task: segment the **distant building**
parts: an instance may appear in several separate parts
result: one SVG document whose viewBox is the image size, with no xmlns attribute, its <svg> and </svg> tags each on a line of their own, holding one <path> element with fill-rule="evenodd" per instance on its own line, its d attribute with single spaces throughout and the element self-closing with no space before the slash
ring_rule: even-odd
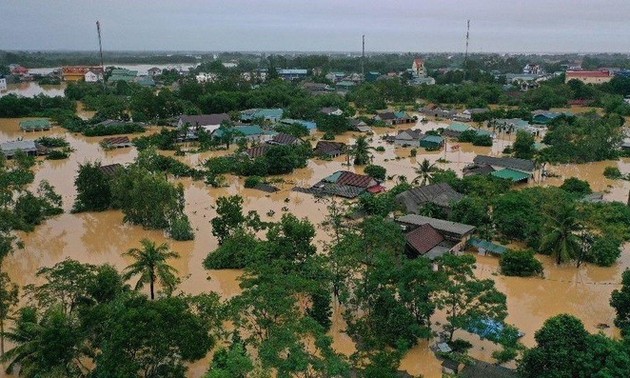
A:
<svg viewBox="0 0 630 378">
<path fill-rule="evenodd" d="M 343 115 L 343 110 L 337 107 L 324 107 L 320 109 L 320 113 L 322 113 L 329 116 L 332 115 L 340 116 Z"/>
<path fill-rule="evenodd" d="M 86 72 L 84 76 L 84 81 L 93 83 L 98 82 L 101 78 L 102 80 L 102 76 L 90 70 L 91 71 Z"/>
<path fill-rule="evenodd" d="M 250 109 L 241 112 L 240 120 L 244 122 L 251 122 L 256 119 L 262 119 L 266 121 L 275 122 L 279 122 L 282 118 L 284 113 L 283 109 L 279 108 L 273 108 L 269 109 Z"/>
<path fill-rule="evenodd" d="M 424 60 L 419 58 L 415 58 L 412 64 L 412 69 L 415 76 L 420 77 L 426 77 L 427 73 Z"/>
<path fill-rule="evenodd" d="M 62 76 L 63 80 L 69 82 L 86 81 L 86 73 L 91 72 L 97 76 L 97 82 L 98 80 L 98 76 L 103 74 L 102 68 L 98 66 L 66 66 L 62 68 Z M 89 79 L 93 79 L 93 75 L 90 75 Z"/>
<path fill-rule="evenodd" d="M 120 136 L 116 137 L 112 137 L 104 138 L 101 142 L 100 144 L 105 148 L 111 149 L 118 148 L 122 148 L 131 147 L 132 145 L 131 141 L 130 140 L 127 136 Z"/>
<path fill-rule="evenodd" d="M 120 81 L 131 82 L 135 81 L 138 73 L 137 71 L 120 68 L 116 68 L 111 71 L 110 76 L 108 79 L 108 82 L 112 83 Z"/>
<path fill-rule="evenodd" d="M 211 83 L 216 81 L 218 77 L 216 74 L 212 73 L 200 73 L 196 75 L 196 79 L 198 83 L 202 83 L 209 82 Z"/>
<path fill-rule="evenodd" d="M 302 140 L 292 135 L 284 133 L 279 133 L 275 135 L 274 135 L 272 139 L 268 140 L 267 143 L 271 145 L 296 145 L 301 144 L 304 142 Z"/>
<path fill-rule="evenodd" d="M 302 79 L 306 78 L 308 74 L 308 70 L 306 69 L 279 69 L 277 72 L 279 76 L 280 77 L 286 80 L 291 80 Z"/>
<path fill-rule="evenodd" d="M 408 115 L 403 111 L 399 112 L 386 112 L 378 113 L 374 118 L 375 120 L 384 122 L 388 126 L 400 124 L 414 123 L 414 119 Z"/>
<path fill-rule="evenodd" d="M 137 76 L 134 81 L 140 85 L 144 87 L 155 87 L 156 84 L 152 76 Z"/>
<path fill-rule="evenodd" d="M 374 193 L 378 193 L 386 190 L 373 178 L 366 175 L 362 175 L 347 171 L 338 171 L 326 177 L 306 191 L 317 195 L 327 195 L 338 196 L 346 198 L 354 198 L 365 192 Z"/>
<path fill-rule="evenodd" d="M 8 90 L 7 89 L 7 82 L 6 78 L 2 77 L 0 79 L 0 91 Z"/>
<path fill-rule="evenodd" d="M 283 125 L 299 125 L 304 127 L 308 130 L 309 134 L 315 132 L 317 127 L 316 123 L 312 121 L 301 120 L 291 119 L 283 119 L 278 122 Z"/>
<path fill-rule="evenodd" d="M 184 115 L 180 116 L 177 122 L 176 126 L 180 129 L 187 125 L 192 129 L 196 130 L 203 129 L 208 132 L 211 133 L 218 129 L 223 121 L 230 121 L 230 116 L 226 113 L 221 113 L 217 114 L 191 115 Z"/>
<path fill-rule="evenodd" d="M 0 143 L 0 152 L 7 158 L 11 158 L 19 151 L 23 152 L 30 156 L 36 156 L 45 153 L 45 147 L 41 147 L 36 144 L 33 140 L 20 140 L 18 141 L 9 141 Z"/>
<path fill-rule="evenodd" d="M 523 69 L 523 74 L 540 75 L 544 74 L 544 72 L 541 66 L 536 64 L 527 64 Z"/>
<path fill-rule="evenodd" d="M 148 70 L 148 75 L 152 77 L 159 75 L 163 72 L 162 71 L 160 68 L 157 67 L 153 67 Z"/>
<path fill-rule="evenodd" d="M 248 125 L 244 126 L 236 126 L 231 129 L 235 132 L 234 137 L 235 141 L 241 140 L 245 140 L 248 142 L 256 142 L 260 143 L 269 141 L 273 137 L 273 133 L 266 131 L 257 125 Z M 212 136 L 216 138 L 222 138 L 224 129 L 220 128 L 212 132 Z"/>
<path fill-rule="evenodd" d="M 11 64 L 9 65 L 10 73 L 13 75 L 19 75 L 17 76 L 27 75 L 28 73 L 28 69 L 20 65 L 16 64 Z"/>
<path fill-rule="evenodd" d="M 463 249 L 475 229 L 475 226 L 412 214 L 408 214 L 398 218 L 395 221 L 400 224 L 406 232 L 407 250 L 411 257 L 422 256 L 432 259 L 439 257 L 447 253 L 459 251 Z"/>
<path fill-rule="evenodd" d="M 41 131 L 50 130 L 51 126 L 50 121 L 46 119 L 33 119 L 31 120 L 25 120 L 20 122 L 20 129 L 27 132 L 36 131 Z"/>
<path fill-rule="evenodd" d="M 609 70 L 602 70 L 600 71 L 566 71 L 565 76 L 565 83 L 575 79 L 581 81 L 586 84 L 601 84 L 609 82 L 613 77 Z"/>
<path fill-rule="evenodd" d="M 412 213 L 417 214 L 428 204 L 434 204 L 441 208 L 448 214 L 452 208 L 453 205 L 463 199 L 464 195 L 456 191 L 448 183 L 439 183 L 413 188 L 398 194 L 395 198 L 396 203 L 405 209 L 407 213 Z"/>
<path fill-rule="evenodd" d="M 225 62 L 221 64 L 226 68 L 236 68 L 238 65 L 239 64 L 235 61 L 231 61 L 229 62 Z"/>
</svg>

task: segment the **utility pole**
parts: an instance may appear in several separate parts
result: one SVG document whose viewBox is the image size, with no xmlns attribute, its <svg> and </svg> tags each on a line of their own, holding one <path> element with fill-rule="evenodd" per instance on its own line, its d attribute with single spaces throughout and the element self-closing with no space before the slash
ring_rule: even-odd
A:
<svg viewBox="0 0 630 378">
<path fill-rule="evenodd" d="M 101 73 L 103 76 L 103 86 L 105 86 L 104 76 L 105 74 L 103 56 L 102 46 L 101 35 L 100 22 L 96 21 L 97 32 L 98 36 L 99 46 L 100 59 L 101 67 Z"/>
<path fill-rule="evenodd" d="M 364 81 L 365 79 L 365 35 L 362 35 L 362 53 L 361 64 L 361 68 L 363 79 Z"/>
</svg>

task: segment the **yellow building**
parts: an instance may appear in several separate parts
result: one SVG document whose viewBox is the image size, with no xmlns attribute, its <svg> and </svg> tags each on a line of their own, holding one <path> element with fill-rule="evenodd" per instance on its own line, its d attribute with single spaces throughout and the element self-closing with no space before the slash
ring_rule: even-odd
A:
<svg viewBox="0 0 630 378">
<path fill-rule="evenodd" d="M 565 83 L 575 79 L 581 81 L 586 84 L 601 84 L 609 82 L 613 77 L 609 71 L 605 70 L 599 71 L 566 71 L 565 78 Z"/>
<path fill-rule="evenodd" d="M 81 66 L 67 66 L 62 68 L 62 72 L 63 80 L 72 82 L 83 81 L 85 80 L 85 74 L 90 71 L 94 72 L 96 74 L 102 74 L 102 70 L 101 67 Z"/>
</svg>

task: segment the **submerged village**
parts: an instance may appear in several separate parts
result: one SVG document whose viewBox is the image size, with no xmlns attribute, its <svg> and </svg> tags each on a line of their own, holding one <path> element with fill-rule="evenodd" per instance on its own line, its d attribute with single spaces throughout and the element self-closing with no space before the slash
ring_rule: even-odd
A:
<svg viewBox="0 0 630 378">
<path fill-rule="evenodd" d="M 372 54 L 368 55 L 246 54 L 123 56 L 104 66 L 83 57 L 0 52 L 0 219 L 0 323 L 2 363 L 8 377 L 626 377 L 630 375 L 630 57 L 612 54 L 548 56 L 481 54 Z"/>
</svg>

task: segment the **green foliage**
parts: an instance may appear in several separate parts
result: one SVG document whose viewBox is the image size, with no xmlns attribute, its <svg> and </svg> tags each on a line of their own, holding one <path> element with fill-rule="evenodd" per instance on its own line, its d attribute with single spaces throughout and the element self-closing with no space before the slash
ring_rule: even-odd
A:
<svg viewBox="0 0 630 378">
<path fill-rule="evenodd" d="M 101 166 L 100 162 L 89 162 L 79 166 L 78 174 L 75 180 L 75 186 L 77 190 L 77 194 L 73 208 L 74 212 L 93 211 L 101 211 L 109 209 L 112 205 L 112 201 L 111 184 L 112 178 L 104 173 L 100 168 Z"/>
<path fill-rule="evenodd" d="M 563 183 L 559 188 L 568 192 L 579 196 L 583 196 L 592 193 L 592 191 L 588 182 L 589 181 L 581 180 L 574 177 L 570 177 L 572 178 L 565 179 Z"/>
<path fill-rule="evenodd" d="M 623 333 L 627 335 L 630 330 L 630 270 L 625 270 L 622 275 L 622 287 L 613 291 L 611 295 L 610 305 L 616 310 L 615 325 L 621 329 Z"/>
<path fill-rule="evenodd" d="M 136 291 L 140 289 L 148 283 L 150 287 L 150 296 L 151 300 L 155 299 L 154 285 L 159 283 L 168 297 L 174 290 L 179 281 L 176 275 L 177 270 L 166 263 L 166 259 L 179 258 L 179 255 L 175 252 L 171 251 L 166 243 L 157 246 L 154 242 L 147 239 L 141 239 L 142 249 L 134 248 L 127 251 L 125 255 L 133 258 L 134 262 L 125 269 L 125 273 L 123 277 L 127 280 L 135 276 L 140 276 L 135 286 Z"/>
<path fill-rule="evenodd" d="M 172 185 L 162 174 L 153 173 L 142 167 L 134 165 L 118 173 L 111 184 L 113 206 L 122 210 L 124 215 L 124 220 L 134 224 L 138 224 L 150 229 L 168 229 L 171 219 L 181 216 L 184 206 L 183 185 Z"/>
<path fill-rule="evenodd" d="M 250 176 L 246 178 L 244 182 L 244 187 L 247 188 L 251 188 L 255 187 L 263 182 L 263 179 L 259 176 Z"/>
<path fill-rule="evenodd" d="M 0 98 L 0 118 L 29 117 L 48 117 L 58 112 L 70 112 L 74 113 L 76 109 L 76 104 L 72 100 L 59 96 L 55 97 L 51 97 L 41 94 L 31 97 L 24 97 L 13 94 L 8 94 Z"/>
<path fill-rule="evenodd" d="M 225 348 L 222 348 L 216 351 L 213 357 L 210 369 L 203 378 L 246 378 L 248 373 L 254 369 L 254 366 L 251 359 L 248 355 L 242 343 L 233 343 L 229 349 Z"/>
<path fill-rule="evenodd" d="M 212 230 L 212 234 L 217 238 L 220 245 L 233 235 L 245 225 L 246 218 L 243 214 L 243 210 L 242 206 L 243 200 L 242 196 L 235 195 L 237 196 L 224 197 L 220 197 L 217 199 L 216 208 L 217 216 L 211 220 Z"/>
<path fill-rule="evenodd" d="M 175 240 L 180 241 L 186 241 L 194 239 L 194 232 L 190 224 L 188 217 L 184 214 L 172 219 L 171 219 L 168 231 L 170 236 Z"/>
<path fill-rule="evenodd" d="M 574 204 L 556 204 L 557 207 L 548 210 L 548 218 L 545 224 L 545 235 L 542 240 L 540 248 L 542 252 L 547 252 L 556 258 L 557 265 L 577 258 L 580 253 L 582 248 L 579 238 L 574 234 L 574 230 L 579 228 L 579 222 L 577 213 Z"/>
<path fill-rule="evenodd" d="M 55 193 L 53 188 L 48 182 L 44 180 L 39 185 L 36 195 L 28 191 L 24 192 L 17 197 L 14 203 L 13 214 L 12 220 L 14 229 L 25 231 L 33 231 L 34 227 L 40 224 L 47 218 L 63 213 L 61 196 Z"/>
<path fill-rule="evenodd" d="M 86 136 L 101 136 L 114 135 L 125 134 L 140 133 L 145 132 L 145 127 L 139 124 L 135 123 L 123 123 L 116 125 L 97 125 L 87 126 L 81 130 L 81 133 Z"/>
<path fill-rule="evenodd" d="M 538 276 L 542 275 L 543 271 L 543 265 L 534 256 L 534 251 L 518 251 L 508 250 L 501 256 L 500 261 L 501 273 L 508 276 L 517 276 L 521 277 Z"/>
<path fill-rule="evenodd" d="M 216 250 L 212 252 L 204 259 L 203 264 L 206 269 L 242 269 L 255 262 L 256 253 L 259 243 L 254 236 L 241 230 L 239 230 L 224 241 Z"/>
<path fill-rule="evenodd" d="M 170 130 L 166 128 L 162 128 L 159 133 L 148 135 L 142 136 L 134 139 L 133 143 L 139 150 L 143 150 L 148 148 L 151 146 L 161 150 L 175 150 L 175 146 L 177 139 L 178 134 L 177 130 Z"/>
<path fill-rule="evenodd" d="M 524 159 L 532 159 L 536 151 L 534 147 L 535 140 L 533 135 L 528 132 L 519 130 L 517 132 L 515 141 L 512 147 L 514 153 L 514 157 Z"/>
<path fill-rule="evenodd" d="M 46 158 L 48 160 L 62 160 L 67 158 L 71 155 L 70 154 L 69 150 L 50 150 L 47 155 Z"/>
<path fill-rule="evenodd" d="M 609 167 L 611 166 L 604 168 L 604 174 L 603 172 L 604 177 L 611 179 L 619 179 L 623 177 L 619 168 L 615 167 Z"/>
<path fill-rule="evenodd" d="M 489 205 L 484 199 L 474 196 L 467 196 L 453 205 L 449 219 L 456 222 L 472 225 L 479 227 L 490 224 L 491 220 L 490 216 Z"/>
<path fill-rule="evenodd" d="M 148 148 L 140 151 L 136 160 L 136 165 L 154 173 L 169 173 L 177 177 L 192 177 L 196 179 L 201 177 L 202 172 L 190 167 L 186 164 L 174 158 L 158 154 L 152 146 Z"/>
<path fill-rule="evenodd" d="M 603 236 L 595 238 L 588 254 L 586 255 L 585 260 L 593 263 L 599 266 L 604 266 L 608 267 L 614 265 L 621 254 L 622 244 L 622 240 L 614 235 L 604 234 Z"/>
<path fill-rule="evenodd" d="M 526 351 L 518 367 L 519 374 L 524 377 L 538 377 L 547 378 L 554 377 L 587 376 L 618 377 L 630 375 L 630 356 L 626 345 L 621 341 L 612 340 L 602 335 L 591 335 L 585 330 L 581 321 L 571 315 L 563 314 L 548 319 L 540 330 L 536 331 L 535 338 L 537 343 L 536 347 Z"/>
<path fill-rule="evenodd" d="M 354 165 L 365 165 L 370 163 L 372 159 L 372 153 L 371 155 L 369 144 L 365 136 L 359 136 L 356 140 L 354 145 L 352 147 L 351 153 L 354 158 Z"/>
<path fill-rule="evenodd" d="M 50 148 L 64 147 L 68 147 L 69 145 L 65 138 L 61 137 L 54 137 L 44 136 L 35 140 L 36 143 L 44 146 Z"/>
<path fill-rule="evenodd" d="M 381 181 L 385 181 L 386 177 L 386 170 L 384 167 L 377 165 L 367 165 L 364 169 L 364 173 L 369 176 L 377 180 Z"/>
<path fill-rule="evenodd" d="M 471 143 L 476 146 L 492 146 L 492 137 L 489 135 L 480 134 L 475 130 L 467 130 L 462 132 L 458 139 L 459 142 L 466 142 Z"/>
</svg>

